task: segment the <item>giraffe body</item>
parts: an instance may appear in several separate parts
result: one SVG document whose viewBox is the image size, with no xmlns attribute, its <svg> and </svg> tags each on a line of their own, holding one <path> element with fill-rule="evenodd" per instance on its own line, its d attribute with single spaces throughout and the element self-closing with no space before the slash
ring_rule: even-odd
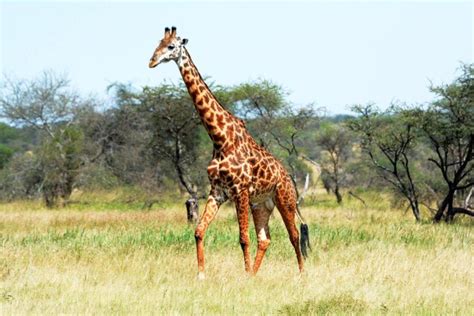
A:
<svg viewBox="0 0 474 316">
<path fill-rule="evenodd" d="M 297 210 L 295 190 L 291 179 L 281 163 L 255 141 L 247 130 L 243 121 L 233 115 L 221 106 L 200 75 L 185 47 L 187 40 L 177 37 L 175 28 L 170 29 L 166 28 L 164 36 L 151 59 L 149 66 L 154 67 L 160 63 L 173 60 L 177 63 L 184 81 L 202 121 L 213 143 L 214 148 L 212 158 L 207 169 L 211 190 L 204 210 L 195 231 L 199 278 L 204 277 L 204 252 L 203 239 L 206 231 L 222 204 L 229 199 L 235 203 L 240 233 L 240 243 L 243 251 L 245 270 L 251 273 L 257 272 L 270 242 L 270 234 L 268 224 L 269 218 L 274 206 L 278 208 L 289 234 L 290 240 L 295 250 L 300 271 L 303 271 L 303 258 L 299 243 L 299 233 L 295 224 L 295 217 Z M 253 218 L 257 235 L 258 243 L 257 253 L 252 268 L 250 262 L 248 225 L 250 211 Z"/>
</svg>

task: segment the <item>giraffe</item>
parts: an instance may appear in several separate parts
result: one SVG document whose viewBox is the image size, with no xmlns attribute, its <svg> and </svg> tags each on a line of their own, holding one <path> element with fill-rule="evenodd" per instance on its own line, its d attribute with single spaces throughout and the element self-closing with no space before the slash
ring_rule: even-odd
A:
<svg viewBox="0 0 474 316">
<path fill-rule="evenodd" d="M 275 205 L 280 212 L 296 254 L 299 270 L 303 271 L 306 254 L 306 246 L 309 246 L 308 229 L 297 207 L 296 193 L 291 178 L 280 162 L 254 140 L 247 130 L 244 122 L 233 115 L 221 105 L 202 78 L 185 46 L 188 41 L 177 36 L 175 27 L 165 29 L 164 36 L 155 50 L 149 62 L 149 67 L 154 69 L 158 64 L 172 61 L 176 62 L 185 84 L 207 132 L 213 143 L 213 154 L 207 170 L 211 188 L 204 210 L 195 229 L 195 236 L 199 279 L 204 279 L 204 249 L 203 240 L 207 229 L 223 203 L 230 199 L 235 204 L 240 233 L 239 240 L 243 252 L 245 271 L 251 274 L 256 274 L 261 264 L 267 248 L 270 244 L 269 218 Z M 251 267 L 249 247 L 249 211 L 251 211 L 257 236 L 258 244 L 253 266 Z M 301 248 L 299 241 L 299 233 L 295 223 L 295 215 L 302 221 Z"/>
</svg>

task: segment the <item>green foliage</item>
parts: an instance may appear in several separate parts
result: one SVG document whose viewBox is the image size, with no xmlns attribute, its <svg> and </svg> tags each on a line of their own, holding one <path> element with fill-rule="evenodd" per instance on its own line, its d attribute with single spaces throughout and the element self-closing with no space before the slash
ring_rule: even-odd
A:
<svg viewBox="0 0 474 316">
<path fill-rule="evenodd" d="M 202 158 L 203 154 L 211 151 L 201 145 L 210 143 L 203 136 L 203 129 L 191 99 L 184 85 L 177 85 L 164 83 L 156 87 L 145 87 L 140 91 L 135 91 L 129 86 L 117 84 L 110 87 L 114 90 L 117 108 L 110 111 L 114 115 L 111 126 L 111 131 L 106 133 L 116 135 L 107 146 L 112 146 L 118 149 L 112 155 L 107 157 L 107 162 L 116 173 L 116 177 L 120 177 L 130 184 L 144 184 L 146 175 L 154 176 L 153 186 L 157 186 L 155 180 L 163 187 L 171 182 L 176 189 L 176 184 L 191 195 L 196 195 L 198 191 L 204 192 L 207 186 L 205 163 Z M 133 177 L 125 177 L 129 169 L 137 171 Z M 210 153 L 205 159 L 210 159 Z"/>
<path fill-rule="evenodd" d="M 417 221 L 420 220 L 418 179 L 414 178 L 415 173 L 412 171 L 414 167 L 414 161 L 417 156 L 412 154 L 417 143 L 416 123 L 412 116 L 406 114 L 403 108 L 399 106 L 393 105 L 386 111 L 382 112 L 370 104 L 365 106 L 354 106 L 352 110 L 360 114 L 357 118 L 349 121 L 349 126 L 351 130 L 358 134 L 362 150 L 367 154 L 370 162 L 376 169 L 378 173 L 391 187 L 394 193 L 403 197 L 409 204 L 412 211 Z"/>
<path fill-rule="evenodd" d="M 438 222 L 444 215 L 448 222 L 455 216 L 454 204 L 463 205 L 464 191 L 472 187 L 474 182 L 474 65 L 462 65 L 462 73 L 453 83 L 430 88 L 438 97 L 431 105 L 420 107 L 393 106 L 384 112 L 379 111 L 374 105 L 354 106 L 353 111 L 358 113 L 358 117 L 349 121 L 349 126 L 359 135 L 361 147 L 381 177 L 408 201 L 416 218 L 419 219 L 419 205 L 420 201 L 430 209 L 435 202 L 438 206 L 434 219 Z M 461 211 L 467 214 L 474 214 L 468 209 L 461 207 Z"/>
<path fill-rule="evenodd" d="M 6 167 L 0 174 L 0 199 L 6 200 L 37 197 L 41 187 L 42 178 L 42 174 L 39 160 L 37 155 L 30 151 L 24 153 L 15 155 L 8 163 Z"/>
<path fill-rule="evenodd" d="M 19 132 L 18 131 L 18 130 L 4 123 L 0 122 L 0 144 L 7 144 L 12 140 L 18 137 Z"/>
<path fill-rule="evenodd" d="M 2 169 L 12 156 L 14 152 L 14 150 L 6 145 L 0 144 L 0 169 Z"/>
<path fill-rule="evenodd" d="M 445 215 L 447 221 L 451 221 L 455 214 L 453 208 L 455 192 L 468 189 L 474 185 L 474 64 L 463 65 L 461 76 L 452 83 L 445 86 L 431 87 L 431 91 L 439 97 L 426 109 L 415 109 L 409 113 L 419 122 L 420 130 L 432 151 L 428 158 L 444 181 L 444 197 L 435 215 L 435 220 L 439 221 Z"/>
<path fill-rule="evenodd" d="M 39 143 L 32 152 L 33 162 L 30 169 L 24 171 L 22 179 L 14 180 L 15 183 L 24 183 L 35 178 L 31 185 L 25 184 L 19 186 L 27 189 L 23 192 L 28 195 L 32 187 L 37 187 L 42 193 L 47 206 L 55 206 L 58 199 L 67 200 L 71 192 L 82 158 L 81 154 L 83 141 L 82 130 L 75 126 L 76 115 L 81 107 L 88 107 L 88 101 L 81 100 L 76 92 L 69 88 L 69 82 L 65 76 L 59 76 L 51 72 L 44 72 L 38 78 L 31 80 L 5 80 L 0 99 L 0 116 L 12 123 L 25 129 L 29 128 L 37 131 L 41 137 Z M 7 173 L 5 177 L 6 183 L 10 182 L 9 178 L 18 179 L 18 173 Z M 10 190 L 10 195 L 15 196 L 19 192 Z M 26 160 L 25 156 L 19 159 L 20 165 Z M 16 168 L 14 163 L 11 168 Z"/>
<path fill-rule="evenodd" d="M 200 136 L 203 131 L 200 119 L 196 111 L 187 91 L 182 85 L 178 86 L 166 84 L 163 84 L 155 88 L 145 87 L 141 96 L 141 106 L 151 112 L 151 122 L 153 130 L 152 151 L 157 160 L 165 161 L 170 168 L 163 168 L 163 173 L 169 177 L 176 178 L 178 183 L 191 195 L 197 195 L 198 187 L 202 193 L 206 186 L 207 178 L 205 165 L 196 166 L 196 162 L 201 162 L 199 158 L 203 150 L 210 155 L 210 148 L 205 149 L 200 144 Z"/>
<path fill-rule="evenodd" d="M 244 83 L 234 87 L 229 92 L 229 103 L 233 104 L 234 113 L 243 119 L 250 120 L 257 118 L 270 119 L 280 116 L 287 108 L 289 104 L 286 98 L 288 94 L 282 87 L 268 80 L 259 80 L 255 82 Z"/>
<path fill-rule="evenodd" d="M 0 122 L 0 169 L 4 168 L 7 163 L 12 157 L 15 152 L 22 151 L 29 148 L 35 140 L 35 133 L 32 131 L 26 128 L 19 129 Z"/>
<path fill-rule="evenodd" d="M 120 185 L 120 181 L 113 173 L 110 169 L 103 165 L 99 164 L 87 164 L 82 167 L 75 182 L 75 186 L 89 190 L 110 189 L 116 188 Z"/>
<path fill-rule="evenodd" d="M 12 126 L 0 122 L 0 182 L 2 198 L 34 197 L 41 193 L 47 201 L 66 201 L 73 188 L 112 188 L 122 185 L 141 188 L 150 201 L 161 191 L 177 199 L 184 192 L 193 195 L 204 196 L 208 189 L 206 169 L 213 148 L 185 86 L 165 82 L 157 86 L 135 89 L 131 85 L 117 83 L 108 87 L 114 101 L 114 106 L 100 109 L 97 101 L 81 98 L 71 89 L 67 78 L 47 72 L 35 80 L 27 81 L 7 80 L 2 88 L 0 102 L 0 113 Z M 473 127 L 473 65 L 463 65 L 461 76 L 451 84 L 430 88 L 438 97 L 431 105 L 417 108 L 395 105 L 382 112 L 374 105 L 352 107 L 357 116 L 341 115 L 320 119 L 314 105 L 296 106 L 289 101 L 287 91 L 281 86 L 269 80 L 259 80 L 225 87 L 210 83 L 210 88 L 224 107 L 243 119 L 251 135 L 264 147 L 282 161 L 299 189 L 307 174 L 314 169 L 302 158 L 310 158 L 322 169 L 321 178 L 328 190 L 332 190 L 340 202 L 343 195 L 367 189 L 384 191 L 387 183 L 393 188 L 391 198 L 400 208 L 410 205 L 416 215 L 417 202 L 431 209 L 444 198 L 447 186 L 454 193 L 451 205 L 461 203 L 473 183 L 472 141 Z"/>
<path fill-rule="evenodd" d="M 441 147 L 452 146 L 459 146 L 466 145 L 469 141 L 474 133 L 474 64 L 462 66 L 462 74 L 453 83 L 443 86 L 431 87 L 431 91 L 438 96 L 438 97 L 426 111 L 418 111 L 411 114 L 419 120 L 423 130 L 432 142 L 432 147 L 439 143 Z"/>
<path fill-rule="evenodd" d="M 321 177 L 326 188 L 332 190 L 336 196 L 337 202 L 342 204 L 342 195 L 340 191 L 347 183 L 347 178 L 349 174 L 345 169 L 348 162 L 352 154 L 352 146 L 353 142 L 352 137 L 344 125 L 338 125 L 330 123 L 326 121 L 327 122 L 322 123 L 316 137 L 316 141 L 319 146 L 320 150 Z"/>
<path fill-rule="evenodd" d="M 88 156 L 97 164 L 101 164 L 111 172 L 123 184 L 131 185 L 145 183 L 144 189 L 157 186 L 157 167 L 156 162 L 152 157 L 150 146 L 153 131 L 150 121 L 150 112 L 140 110 L 138 96 L 139 92 L 134 91 L 129 85 L 115 84 L 108 89 L 114 92 L 114 101 L 118 106 L 109 109 L 103 113 L 93 113 L 85 117 L 81 125 L 85 133 Z"/>
<path fill-rule="evenodd" d="M 42 186 L 43 196 L 48 207 L 56 206 L 59 198 L 67 200 L 71 193 L 82 162 L 82 154 L 84 137 L 81 129 L 73 126 L 69 126 L 64 128 L 61 132 L 56 134 L 53 139 L 47 139 L 39 149 L 38 153 L 42 175 Z"/>
</svg>

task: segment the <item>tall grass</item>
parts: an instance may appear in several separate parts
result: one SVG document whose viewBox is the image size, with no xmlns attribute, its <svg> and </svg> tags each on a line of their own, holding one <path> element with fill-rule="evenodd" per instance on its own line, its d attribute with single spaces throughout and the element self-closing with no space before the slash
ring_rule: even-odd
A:
<svg viewBox="0 0 474 316">
<path fill-rule="evenodd" d="M 166 201 L 149 210 L 142 210 L 140 202 L 116 193 L 85 193 L 75 198 L 77 202 L 62 210 L 47 210 L 35 202 L 19 202 L 0 205 L 0 314 L 48 314 L 52 313 L 111 314 L 276 314 L 291 315 L 326 314 L 471 314 L 474 309 L 474 256 L 473 222 L 469 219 L 461 219 L 451 225 L 414 222 L 410 214 L 392 208 L 385 197 L 373 196 L 365 209 L 357 200 L 347 200 L 343 206 L 336 206 L 330 196 L 320 194 L 311 206 L 302 210 L 310 225 L 310 237 L 313 249 L 306 263 L 306 273 L 299 275 L 294 253 L 278 212 L 272 218 L 270 224 L 272 242 L 258 275 L 251 278 L 244 273 L 242 253 L 238 244 L 238 227 L 232 206 L 224 207 L 210 227 L 206 236 L 206 280 L 198 283 L 196 276 L 194 228 L 186 223 L 184 206 Z M 255 253 L 255 234 L 252 229 L 251 236 Z"/>
</svg>

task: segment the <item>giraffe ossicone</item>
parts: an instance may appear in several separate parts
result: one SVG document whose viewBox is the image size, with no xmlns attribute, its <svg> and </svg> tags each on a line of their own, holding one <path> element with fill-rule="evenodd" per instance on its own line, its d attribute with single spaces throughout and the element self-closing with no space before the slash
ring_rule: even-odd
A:
<svg viewBox="0 0 474 316">
<path fill-rule="evenodd" d="M 240 233 L 240 243 L 243 251 L 245 271 L 253 274 L 257 273 L 270 242 L 269 219 L 275 204 L 280 213 L 295 251 L 300 271 L 303 271 L 304 259 L 302 254 L 307 252 L 300 248 L 299 233 L 295 223 L 295 216 L 302 218 L 297 207 L 296 192 L 290 177 L 281 163 L 255 141 L 247 130 L 243 121 L 232 114 L 221 105 L 204 81 L 193 62 L 185 46 L 188 41 L 177 36 L 175 27 L 165 29 L 164 35 L 149 62 L 149 67 L 153 68 L 161 63 L 173 61 L 178 65 L 181 75 L 203 124 L 214 145 L 212 158 L 207 169 L 211 190 L 204 211 L 199 220 L 195 233 L 199 279 L 204 279 L 204 246 L 203 241 L 206 230 L 223 203 L 229 199 L 235 203 Z M 253 267 L 251 267 L 249 246 L 250 242 L 248 229 L 249 211 L 251 211 L 257 235 L 258 245 Z M 302 240 L 301 246 L 308 244 Z"/>
</svg>

